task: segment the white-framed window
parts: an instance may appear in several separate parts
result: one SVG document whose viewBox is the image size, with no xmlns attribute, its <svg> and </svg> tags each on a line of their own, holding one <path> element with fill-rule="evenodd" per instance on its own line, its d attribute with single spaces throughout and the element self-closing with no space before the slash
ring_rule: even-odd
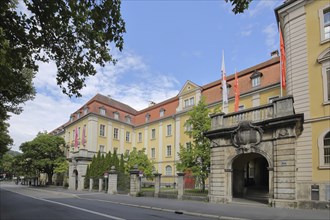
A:
<svg viewBox="0 0 330 220">
<path fill-rule="evenodd" d="M 105 136 L 105 125 L 101 124 L 100 125 L 99 135 L 103 137 Z"/>
<path fill-rule="evenodd" d="M 250 77 L 252 85 L 252 87 L 254 87 L 259 86 L 261 82 L 261 78 L 263 75 L 262 73 L 256 70 L 251 74 L 251 76 Z"/>
<path fill-rule="evenodd" d="M 323 104 L 330 104 L 330 48 L 328 48 L 322 52 L 319 56 L 317 60 L 321 65 L 322 72 L 323 90 Z"/>
<path fill-rule="evenodd" d="M 87 107 L 85 108 L 84 108 L 83 112 L 85 116 L 88 112 L 88 107 Z"/>
<path fill-rule="evenodd" d="M 171 156 L 171 145 L 167 145 L 166 152 L 166 156 L 169 157 Z"/>
<path fill-rule="evenodd" d="M 117 112 L 112 113 L 114 114 L 114 119 L 119 120 L 119 113 Z"/>
<path fill-rule="evenodd" d="M 118 140 L 119 138 L 119 129 L 118 128 L 114 128 L 114 134 L 113 138 Z"/>
<path fill-rule="evenodd" d="M 189 107 L 194 105 L 194 97 L 190 97 L 192 98 L 186 99 L 184 101 L 184 107 Z"/>
<path fill-rule="evenodd" d="M 278 96 L 272 96 L 274 97 L 269 97 L 268 99 L 268 103 L 273 103 L 274 100 L 280 97 Z"/>
<path fill-rule="evenodd" d="M 103 145 L 99 145 L 99 149 L 101 153 L 104 153 L 105 151 L 105 146 Z"/>
<path fill-rule="evenodd" d="M 70 122 L 73 122 L 74 121 L 74 117 L 72 115 L 70 118 Z"/>
<path fill-rule="evenodd" d="M 77 115 L 77 119 L 81 118 L 80 117 L 80 112 L 78 112 Z"/>
<path fill-rule="evenodd" d="M 145 122 L 149 122 L 150 118 L 150 114 L 148 112 L 145 117 Z"/>
<path fill-rule="evenodd" d="M 151 148 L 151 158 L 155 158 L 156 152 L 155 153 L 155 148 Z"/>
<path fill-rule="evenodd" d="M 320 29 L 321 33 L 319 34 L 321 35 L 320 38 L 321 43 L 324 43 L 330 40 L 330 4 L 327 4 L 327 5 L 319 9 L 319 13 Z"/>
<path fill-rule="evenodd" d="M 330 132 L 328 132 L 325 136 L 323 140 L 324 144 L 323 142 L 324 146 L 323 144 L 324 150 L 324 164 L 329 164 L 330 166 Z"/>
<path fill-rule="evenodd" d="M 126 155 L 129 155 L 130 151 L 130 150 L 127 149 L 125 152 Z"/>
<path fill-rule="evenodd" d="M 138 135 L 138 142 L 142 142 L 142 132 L 139 132 Z"/>
<path fill-rule="evenodd" d="M 167 136 L 171 136 L 172 134 L 172 125 L 170 124 L 168 125 L 167 126 L 167 134 L 166 132 Z"/>
<path fill-rule="evenodd" d="M 260 77 L 256 77 L 252 79 L 252 87 L 255 87 L 260 85 Z"/>
<path fill-rule="evenodd" d="M 161 108 L 160 111 L 160 117 L 163 117 L 165 113 L 165 109 L 163 108 Z"/>
<path fill-rule="evenodd" d="M 152 129 L 151 132 L 151 139 L 155 139 L 156 137 L 156 129 Z"/>
<path fill-rule="evenodd" d="M 126 117 L 126 121 L 127 123 L 131 123 L 131 118 L 128 114 Z"/>
<path fill-rule="evenodd" d="M 114 151 L 113 154 L 114 152 L 118 153 L 118 147 L 114 147 L 113 149 Z"/>
<path fill-rule="evenodd" d="M 330 169 L 330 128 L 329 128 L 323 132 L 319 137 L 318 139 L 319 157 L 319 169 Z"/>
<path fill-rule="evenodd" d="M 106 115 L 106 110 L 104 108 L 100 108 L 99 111 L 100 114 L 102 115 Z"/>
<path fill-rule="evenodd" d="M 191 131 L 192 129 L 192 124 L 190 124 L 186 122 L 185 125 L 185 131 Z"/>
<path fill-rule="evenodd" d="M 244 110 L 245 109 L 244 105 L 239 105 L 238 111 L 239 110 Z"/>
<path fill-rule="evenodd" d="M 171 176 L 172 174 L 172 167 L 169 165 L 167 165 L 165 169 L 165 175 L 167 176 Z"/>
<path fill-rule="evenodd" d="M 126 142 L 130 142 L 130 132 L 128 131 L 126 131 Z"/>
</svg>

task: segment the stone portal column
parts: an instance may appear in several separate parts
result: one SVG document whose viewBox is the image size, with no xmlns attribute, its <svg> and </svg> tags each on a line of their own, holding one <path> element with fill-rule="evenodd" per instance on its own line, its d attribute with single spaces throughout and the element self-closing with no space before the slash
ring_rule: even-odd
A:
<svg viewBox="0 0 330 220">
<path fill-rule="evenodd" d="M 179 172 L 178 174 L 177 172 L 178 178 L 178 186 L 177 184 L 178 190 L 178 197 L 176 197 L 180 200 L 182 200 L 184 189 L 184 179 L 185 173 L 181 172 Z"/>
<path fill-rule="evenodd" d="M 137 167 L 137 165 L 135 165 L 133 170 L 130 171 L 130 195 L 133 196 L 137 196 L 137 195 L 141 190 L 141 180 L 139 176 L 139 171 Z"/>
<path fill-rule="evenodd" d="M 89 191 L 92 191 L 93 185 L 93 180 L 94 179 L 90 178 L 89 183 Z"/>
<path fill-rule="evenodd" d="M 270 167 L 266 168 L 268 169 L 269 175 L 269 182 L 268 180 L 269 186 L 269 196 L 268 203 L 271 204 L 272 204 L 274 196 L 274 189 L 273 174 L 274 168 Z"/>
<path fill-rule="evenodd" d="M 103 179 L 101 178 L 99 178 L 99 192 L 103 191 L 102 190 L 103 184 Z"/>
<path fill-rule="evenodd" d="M 155 192 L 154 196 L 157 197 L 159 197 L 159 195 L 161 184 L 161 175 L 163 174 L 157 173 L 154 174 L 155 178 Z"/>
<path fill-rule="evenodd" d="M 117 176 L 118 176 L 116 172 L 115 166 L 112 166 L 110 171 L 109 174 L 108 192 L 108 194 L 116 194 L 117 192 Z"/>
</svg>

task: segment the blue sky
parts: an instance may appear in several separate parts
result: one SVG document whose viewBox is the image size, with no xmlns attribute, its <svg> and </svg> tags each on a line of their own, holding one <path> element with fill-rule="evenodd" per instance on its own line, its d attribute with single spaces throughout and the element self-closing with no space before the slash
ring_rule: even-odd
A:
<svg viewBox="0 0 330 220">
<path fill-rule="evenodd" d="M 13 115 L 9 121 L 10 125 L 9 131 L 14 141 L 13 150 L 18 150 L 21 143 L 32 140 L 39 131 L 51 131 L 66 122 L 72 113 L 98 93 L 108 95 L 139 110 L 148 106 L 148 101 L 153 101 L 157 103 L 177 95 L 185 82 L 189 80 L 201 86 L 216 80 L 220 78 L 221 60 L 222 49 L 225 53 L 225 62 L 227 75 L 233 74 L 236 67 L 239 71 L 270 59 L 270 52 L 277 49 L 279 44 L 274 8 L 282 4 L 284 0 L 254 0 L 249 9 L 244 14 L 236 15 L 231 11 L 231 5 L 222 0 L 214 1 L 164 1 L 143 1 L 123 0 L 121 8 L 127 32 L 124 36 L 125 43 L 123 52 L 113 50 L 113 54 L 119 60 L 116 66 L 109 64 L 103 68 L 97 67 L 97 74 L 86 81 L 87 87 L 81 91 L 83 98 L 70 98 L 62 94 L 55 81 L 56 67 L 54 63 L 40 63 L 39 71 L 34 81 L 37 92 L 35 99 L 27 102 L 23 105 L 24 111 L 21 115 Z M 20 10 L 25 11 L 24 7 L 20 4 Z"/>
</svg>

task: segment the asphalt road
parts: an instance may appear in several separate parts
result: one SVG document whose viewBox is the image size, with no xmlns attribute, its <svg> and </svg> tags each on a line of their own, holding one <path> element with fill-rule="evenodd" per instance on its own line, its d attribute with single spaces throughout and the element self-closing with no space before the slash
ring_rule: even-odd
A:
<svg viewBox="0 0 330 220">
<path fill-rule="evenodd" d="M 140 219 L 146 220 L 151 219 L 160 220 L 169 219 L 177 220 L 184 219 L 191 220 L 198 219 L 202 220 L 207 218 L 192 216 L 181 214 L 177 214 L 173 212 L 160 211 L 135 207 L 129 207 L 117 204 L 111 204 L 100 201 L 92 201 L 68 195 L 55 195 L 45 192 L 36 192 L 28 188 L 13 187 L 9 189 L 0 188 L 0 220 L 7 220 L 71 220 L 75 219 L 84 220 L 96 220 L 113 219 L 117 220 L 128 219 Z"/>
</svg>

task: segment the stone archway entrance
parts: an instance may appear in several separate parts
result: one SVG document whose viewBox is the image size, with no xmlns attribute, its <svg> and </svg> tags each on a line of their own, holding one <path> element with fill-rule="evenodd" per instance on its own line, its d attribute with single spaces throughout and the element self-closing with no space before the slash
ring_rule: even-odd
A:
<svg viewBox="0 0 330 220">
<path fill-rule="evenodd" d="M 268 202 L 269 194 L 269 174 L 268 169 L 269 165 L 265 157 L 260 154 L 256 153 L 239 154 L 233 161 L 232 166 L 232 192 L 233 198 L 242 198 L 250 200 L 266 203 Z"/>
</svg>

